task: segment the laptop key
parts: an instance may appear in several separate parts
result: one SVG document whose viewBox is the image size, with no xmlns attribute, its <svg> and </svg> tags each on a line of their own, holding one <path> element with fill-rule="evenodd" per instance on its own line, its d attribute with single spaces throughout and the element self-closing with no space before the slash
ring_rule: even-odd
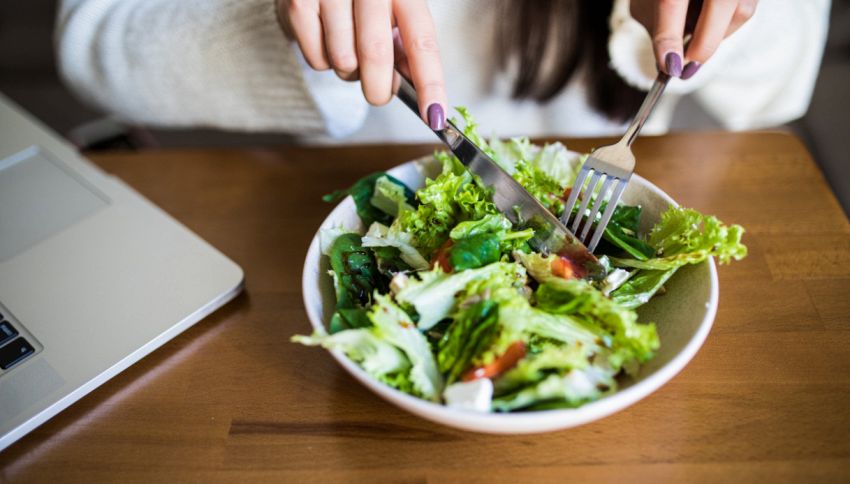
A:
<svg viewBox="0 0 850 484">
<path fill-rule="evenodd" d="M 35 349 L 24 338 L 19 337 L 7 345 L 0 347 L 0 369 L 6 370 L 18 363 L 35 352 Z"/>
<path fill-rule="evenodd" d="M 13 338 L 18 334 L 17 330 L 7 321 L 2 321 L 0 317 L 0 346 L 1 346 Z"/>
</svg>

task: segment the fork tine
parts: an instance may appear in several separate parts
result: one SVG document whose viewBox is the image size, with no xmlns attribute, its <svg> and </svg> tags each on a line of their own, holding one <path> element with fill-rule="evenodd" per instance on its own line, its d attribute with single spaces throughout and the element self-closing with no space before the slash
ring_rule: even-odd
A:
<svg viewBox="0 0 850 484">
<path fill-rule="evenodd" d="M 571 231 L 574 235 L 576 233 L 584 216 L 584 213 L 587 208 L 588 204 L 598 182 L 600 177 L 600 172 L 594 171 L 590 182 L 584 190 L 581 195 L 582 200 L 578 211 L 572 225 Z"/>
<path fill-rule="evenodd" d="M 581 231 L 581 235 L 578 236 L 579 240 L 584 242 L 595 219 L 603 202 L 609 191 L 611 185 L 615 178 L 615 177 L 605 175 L 603 184 L 595 199 L 593 206 L 587 218 Z"/>
<path fill-rule="evenodd" d="M 629 181 L 622 179 L 617 179 L 618 181 L 616 186 L 605 210 L 599 222 L 591 240 L 588 246 L 588 250 L 592 253 L 602 236 L 606 227 L 610 220 L 622 194 Z"/>
<path fill-rule="evenodd" d="M 591 169 L 585 164 L 580 171 L 571 190 L 570 194 L 564 207 L 564 211 L 561 216 L 561 222 L 566 226 L 568 226 L 572 211 L 575 206 L 579 193 L 587 176 Z"/>
</svg>

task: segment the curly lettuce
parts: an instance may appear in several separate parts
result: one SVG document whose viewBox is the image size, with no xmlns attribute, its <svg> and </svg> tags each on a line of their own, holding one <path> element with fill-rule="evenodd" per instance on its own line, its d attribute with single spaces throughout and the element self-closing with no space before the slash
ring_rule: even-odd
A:
<svg viewBox="0 0 850 484">
<path fill-rule="evenodd" d="M 638 269 L 628 280 L 611 293 L 611 299 L 626 307 L 634 308 L 646 303 L 661 290 L 665 282 L 681 267 L 687 264 L 696 264 L 704 261 L 710 257 L 716 257 L 722 265 L 734 260 L 739 260 L 746 256 L 747 248 L 740 241 L 745 230 L 739 225 L 726 225 L 713 216 L 704 215 L 693 209 L 677 207 L 671 207 L 662 214 L 659 222 L 654 226 L 649 235 L 648 244 L 654 248 L 656 257 L 643 259 L 609 257 L 611 263 L 618 267 L 633 269 Z"/>
<path fill-rule="evenodd" d="M 654 226 L 650 233 L 648 242 L 656 251 L 657 257 L 645 260 L 610 257 L 611 262 L 616 266 L 655 270 L 665 270 L 677 268 L 683 265 L 700 263 L 710 257 L 716 257 L 721 264 L 726 264 L 733 260 L 740 260 L 747 255 L 747 248 L 740 241 L 745 230 L 739 225 L 728 226 L 713 216 L 706 216 L 690 208 L 672 207 L 662 213 L 659 223 Z"/>
<path fill-rule="evenodd" d="M 411 235 L 412 243 L 426 259 L 448 240 L 450 232 L 458 223 L 469 220 L 478 220 L 486 215 L 499 213 L 492 201 L 490 189 L 485 188 L 453 157 L 445 154 L 437 157 L 442 161 L 443 168 L 442 173 L 433 180 L 427 180 L 425 186 L 416 193 L 419 204 L 416 209 L 402 212 L 394 222 L 392 228 Z"/>
</svg>

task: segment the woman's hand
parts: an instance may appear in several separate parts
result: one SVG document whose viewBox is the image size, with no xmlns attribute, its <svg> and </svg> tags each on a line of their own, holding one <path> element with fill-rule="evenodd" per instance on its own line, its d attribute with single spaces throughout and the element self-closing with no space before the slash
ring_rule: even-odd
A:
<svg viewBox="0 0 850 484">
<path fill-rule="evenodd" d="M 632 15 L 648 29 L 652 34 L 655 55 L 659 69 L 672 76 L 689 80 L 715 52 L 721 41 L 733 33 L 753 16 L 758 0 L 704 0 L 700 2 L 684 0 L 631 0 Z M 683 53 L 683 38 L 686 32 L 692 33 L 692 38 L 686 52 Z M 689 3 L 694 11 L 688 12 Z M 690 19 L 696 18 L 695 25 Z"/>
<path fill-rule="evenodd" d="M 395 66 L 411 78 L 419 98 L 419 108 L 424 120 L 434 129 L 444 129 L 446 97 L 442 69 L 434 25 L 425 0 L 277 0 L 279 21 L 287 35 L 296 40 L 308 64 L 315 70 L 333 69 L 340 78 L 351 81 L 359 79 L 366 99 L 372 105 L 382 105 L 389 102 L 397 83 Z"/>
</svg>

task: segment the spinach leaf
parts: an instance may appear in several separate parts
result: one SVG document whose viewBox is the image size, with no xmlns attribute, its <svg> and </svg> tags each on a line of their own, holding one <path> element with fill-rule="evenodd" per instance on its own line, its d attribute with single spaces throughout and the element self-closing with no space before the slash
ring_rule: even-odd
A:
<svg viewBox="0 0 850 484">
<path fill-rule="evenodd" d="M 387 277 L 391 277 L 398 273 L 411 270 L 411 267 L 402 259 L 400 250 L 396 247 L 388 246 L 375 246 L 370 248 L 374 254 L 379 272 Z"/>
<path fill-rule="evenodd" d="M 616 247 L 625 251 L 631 256 L 639 260 L 646 260 L 655 255 L 655 249 L 646 242 L 637 236 L 642 207 L 638 206 L 629 206 L 621 205 L 616 207 L 611 219 L 603 234 L 603 239 L 607 241 Z"/>
<path fill-rule="evenodd" d="M 642 214 L 642 207 L 638 205 L 636 206 L 618 205 L 612 215 L 611 222 L 615 223 L 622 228 L 628 231 L 632 234 L 637 234 L 639 228 L 640 218 Z"/>
<path fill-rule="evenodd" d="M 332 317 L 330 324 L 330 333 L 333 334 L 343 330 L 368 327 L 372 325 L 371 321 L 368 316 L 368 310 L 364 308 L 338 308 Z"/>
<path fill-rule="evenodd" d="M 486 265 L 499 260 L 501 255 L 501 250 L 500 237 L 495 234 L 490 234 L 484 233 L 462 239 L 454 243 L 449 252 L 449 261 L 453 269 L 457 271 L 482 267 Z"/>
<path fill-rule="evenodd" d="M 361 239 L 359 235 L 354 233 L 341 234 L 334 242 L 330 251 L 330 260 L 335 282 L 337 305 L 336 325 L 332 324 L 331 330 L 346 326 L 355 327 L 363 319 L 353 313 L 346 313 L 341 310 L 363 308 L 371 302 L 371 295 L 376 289 L 384 293 L 387 289 L 387 283 L 378 270 L 377 264 L 371 251 L 361 245 Z"/>
<path fill-rule="evenodd" d="M 359 180 L 347 190 L 338 190 L 330 194 L 324 196 L 323 200 L 327 202 L 333 202 L 339 200 L 347 195 L 351 195 L 356 205 L 356 212 L 366 227 L 377 221 L 385 225 L 390 225 L 394 219 L 393 215 L 385 212 L 372 204 L 372 200 L 375 190 L 375 185 L 378 179 L 385 177 L 395 184 L 403 188 L 407 203 L 414 207 L 416 206 L 415 196 L 414 192 L 399 180 L 383 172 L 376 172 L 364 177 Z"/>
</svg>

